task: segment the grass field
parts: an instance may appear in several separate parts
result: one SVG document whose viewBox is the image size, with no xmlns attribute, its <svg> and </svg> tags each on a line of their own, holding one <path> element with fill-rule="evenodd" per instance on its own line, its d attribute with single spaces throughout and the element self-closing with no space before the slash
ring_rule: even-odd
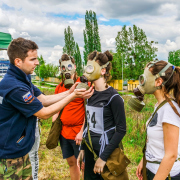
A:
<svg viewBox="0 0 180 180">
<path fill-rule="evenodd" d="M 145 124 L 146 120 L 151 116 L 149 115 L 153 112 L 153 108 L 155 103 L 155 98 L 151 95 L 146 95 L 145 99 L 144 101 L 146 105 L 143 109 L 141 113 L 139 113 L 129 108 L 130 107 L 126 104 L 130 98 L 132 94 L 133 93 L 120 93 L 124 100 L 125 106 L 127 126 L 127 132 L 123 140 L 124 149 L 125 153 L 131 161 L 131 163 L 128 167 L 128 175 L 129 173 L 130 180 L 137 180 L 137 178 L 135 174 L 137 166 L 142 157 L 142 149 L 144 145 L 145 133 Z M 66 160 L 63 160 L 61 151 L 60 147 L 58 147 L 53 150 L 48 150 L 45 145 L 46 140 L 51 126 L 51 118 L 47 119 L 49 120 L 44 120 L 42 121 L 41 132 L 41 140 L 39 152 L 40 163 L 39 174 L 39 180 L 66 180 L 70 179 L 69 172 L 68 164 L 67 164 Z M 48 89 L 40 89 L 46 94 L 52 94 L 54 93 L 54 89 L 46 90 Z"/>
</svg>

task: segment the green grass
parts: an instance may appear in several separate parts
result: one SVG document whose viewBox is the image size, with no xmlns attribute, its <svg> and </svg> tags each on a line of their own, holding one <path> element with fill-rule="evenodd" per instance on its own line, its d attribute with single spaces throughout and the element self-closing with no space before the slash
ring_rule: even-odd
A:
<svg viewBox="0 0 180 180">
<path fill-rule="evenodd" d="M 47 88 L 37 87 L 41 90 L 40 91 L 46 95 L 50 94 L 54 94 L 55 90 L 55 86 L 54 88 L 50 88 L 46 87 Z"/>
<path fill-rule="evenodd" d="M 131 163 L 128 167 L 128 172 L 131 180 L 136 180 L 137 178 L 135 174 L 137 166 L 141 159 L 143 154 L 142 155 L 142 150 L 144 146 L 145 142 L 145 135 L 146 137 L 145 131 L 146 127 L 145 125 L 147 120 L 150 116 L 154 109 L 154 104 L 155 106 L 156 101 L 153 95 L 146 95 L 144 101 L 146 105 L 145 106 L 141 112 L 137 112 L 133 110 L 129 107 L 127 103 L 131 96 L 127 96 L 128 94 L 122 96 L 124 100 L 125 106 L 126 119 L 127 127 L 127 132 L 124 138 L 123 137 L 123 142 L 125 153 L 131 161 Z"/>
<path fill-rule="evenodd" d="M 145 124 L 147 120 L 150 116 L 153 111 L 156 101 L 153 95 L 146 95 L 144 101 L 146 105 L 140 113 L 133 110 L 128 106 L 127 102 L 131 97 L 132 93 L 122 92 L 118 93 L 123 97 L 125 105 L 125 109 L 127 126 L 127 132 L 123 140 L 124 149 L 125 153 L 131 161 L 131 163 L 128 167 L 128 172 L 130 180 L 138 180 L 135 174 L 137 166 L 140 161 L 142 157 L 142 150 L 145 143 Z M 53 180 L 70 179 L 69 173 L 69 169 L 66 160 L 63 160 L 61 151 L 60 146 L 52 150 L 48 150 L 45 145 L 46 140 L 51 126 L 51 117 L 47 120 L 43 120 L 41 130 L 42 130 L 41 137 L 41 142 L 39 152 L 40 159 L 39 180 Z M 46 89 L 44 94 L 54 94 L 54 92 L 50 89 Z M 40 89 L 43 90 L 45 89 Z"/>
</svg>

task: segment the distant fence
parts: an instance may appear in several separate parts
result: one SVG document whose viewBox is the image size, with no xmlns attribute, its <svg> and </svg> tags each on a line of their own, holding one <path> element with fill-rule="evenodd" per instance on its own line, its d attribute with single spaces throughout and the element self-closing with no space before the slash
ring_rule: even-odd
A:
<svg viewBox="0 0 180 180">
<path fill-rule="evenodd" d="M 53 77 L 49 77 L 47 78 L 43 78 L 43 80 L 49 82 L 60 83 L 62 81 L 60 79 Z M 37 80 L 41 80 L 40 79 L 37 75 L 35 79 Z"/>
<path fill-rule="evenodd" d="M 107 83 L 115 89 L 121 91 L 122 89 L 122 83 L 125 81 L 119 80 L 112 80 Z M 139 81 L 137 80 L 130 80 L 128 81 L 127 82 L 127 91 L 133 91 L 133 89 L 137 87 L 139 85 Z"/>
<path fill-rule="evenodd" d="M 133 89 L 137 87 L 139 84 L 139 80 L 129 80 L 127 83 L 128 87 L 127 88 L 128 91 L 133 91 Z"/>
<path fill-rule="evenodd" d="M 122 85 L 123 81 L 121 80 L 112 80 L 107 83 L 115 89 L 118 90 L 122 90 Z"/>
<path fill-rule="evenodd" d="M 121 80 L 112 80 L 107 83 L 115 89 L 121 91 L 122 89 L 122 83 L 125 81 Z M 137 87 L 139 85 L 139 81 L 137 80 L 131 80 L 127 81 L 127 90 L 129 91 L 133 91 L 133 89 Z M 47 77 L 49 78 L 45 78 L 42 80 L 49 82 L 60 83 L 61 81 L 62 80 L 57 78 L 51 77 Z M 36 80 L 40 80 L 40 79 L 37 75 L 35 78 Z"/>
</svg>

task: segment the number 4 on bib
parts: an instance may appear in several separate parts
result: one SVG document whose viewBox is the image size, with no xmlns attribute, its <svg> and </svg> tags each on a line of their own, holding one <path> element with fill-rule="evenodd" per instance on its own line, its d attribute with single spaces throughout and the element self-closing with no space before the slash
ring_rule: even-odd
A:
<svg viewBox="0 0 180 180">
<path fill-rule="evenodd" d="M 93 128 L 95 128 L 96 121 L 95 118 L 95 113 L 94 111 L 91 118 L 91 122 L 93 123 Z"/>
</svg>

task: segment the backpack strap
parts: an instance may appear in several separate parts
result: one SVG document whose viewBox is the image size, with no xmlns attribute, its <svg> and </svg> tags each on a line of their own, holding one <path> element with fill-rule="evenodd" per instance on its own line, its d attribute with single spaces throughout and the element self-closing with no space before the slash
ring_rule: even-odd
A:
<svg viewBox="0 0 180 180">
<path fill-rule="evenodd" d="M 176 114 L 180 117 L 180 115 L 176 108 L 172 102 L 171 99 L 170 99 L 165 95 L 166 100 L 170 105 Z M 173 100 L 175 101 L 174 98 Z"/>
<path fill-rule="evenodd" d="M 148 126 L 152 120 L 156 113 L 163 105 L 167 103 L 167 100 L 165 100 L 159 104 L 152 116 L 147 125 Z"/>
<path fill-rule="evenodd" d="M 89 145 L 87 142 L 85 139 L 86 138 L 83 138 L 82 143 L 85 143 L 89 150 L 93 153 L 95 162 L 98 158 L 97 154 L 95 153 L 93 149 L 92 142 L 89 129 L 89 123 L 87 122 L 86 107 L 87 102 L 88 104 L 88 99 L 85 99 L 84 101 L 85 115 L 85 120 L 87 123 L 87 129 L 88 135 Z"/>
<path fill-rule="evenodd" d="M 97 154 L 94 152 L 92 144 L 91 136 L 90 136 L 89 123 L 87 123 L 88 129 L 88 141 L 89 139 L 90 147 L 89 145 L 87 146 L 91 152 L 92 152 L 94 156 L 94 158 L 95 162 L 98 158 Z M 86 145 L 87 145 L 87 144 L 86 143 Z"/>
</svg>

